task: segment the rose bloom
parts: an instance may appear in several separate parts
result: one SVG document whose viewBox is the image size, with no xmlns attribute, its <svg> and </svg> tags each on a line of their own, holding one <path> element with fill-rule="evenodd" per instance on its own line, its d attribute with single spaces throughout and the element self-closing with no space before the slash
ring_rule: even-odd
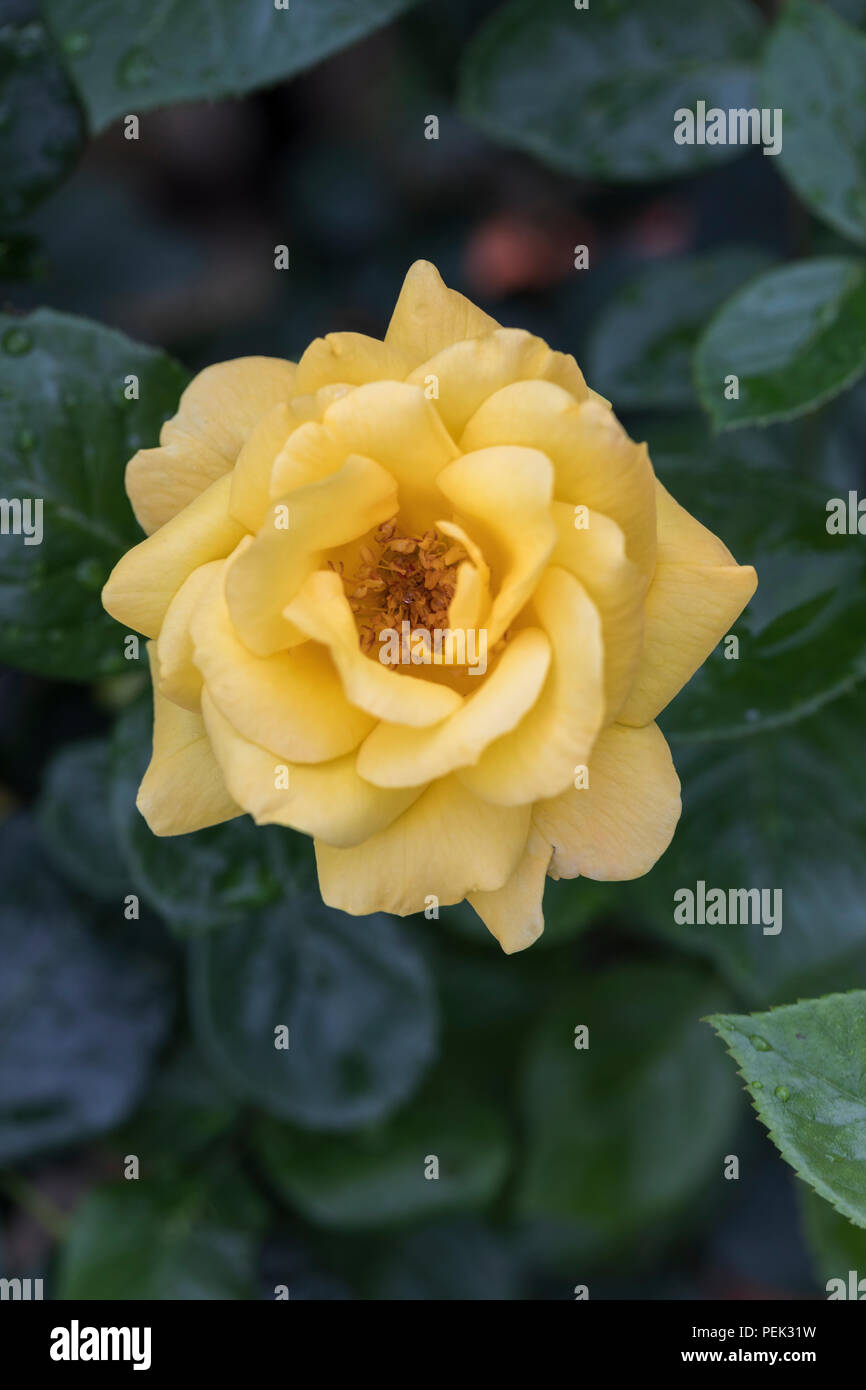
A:
<svg viewBox="0 0 866 1390">
<path fill-rule="evenodd" d="M 157 447 L 138 452 L 126 467 L 126 490 L 147 537 L 118 562 L 103 592 L 104 607 L 121 623 L 148 636 L 154 691 L 153 753 L 136 802 L 155 835 L 183 834 L 245 813 L 313 836 L 324 902 L 350 913 L 409 913 L 468 900 L 507 953 L 525 948 L 541 933 L 544 877 L 626 880 L 645 874 L 670 843 L 680 812 L 680 785 L 656 718 L 728 630 L 756 588 L 756 576 L 657 482 L 645 445 L 632 442 L 606 402 L 588 388 L 575 361 L 525 331 L 504 328 L 442 282 L 433 265 L 418 261 L 406 278 L 383 342 L 350 332 L 315 340 L 297 363 L 253 356 L 208 367 L 187 388 Z"/>
</svg>

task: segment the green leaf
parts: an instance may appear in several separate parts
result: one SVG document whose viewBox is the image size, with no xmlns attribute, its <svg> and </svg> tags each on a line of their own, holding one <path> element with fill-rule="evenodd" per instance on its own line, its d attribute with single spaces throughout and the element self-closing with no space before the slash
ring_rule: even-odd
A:
<svg viewBox="0 0 866 1390">
<path fill-rule="evenodd" d="M 180 1165 L 195 1159 L 231 1127 L 238 1115 L 237 1103 L 220 1086 L 192 1047 L 185 1046 L 171 1057 L 150 1086 L 142 1104 L 116 1137 L 122 1143 L 124 1152 L 135 1152 L 148 1176 L 155 1172 L 176 1173 Z"/>
<path fill-rule="evenodd" d="M 237 95 L 289 78 L 368 34 L 407 10 L 416 0 L 291 0 L 289 7 L 279 9 L 269 0 L 254 11 L 234 0 L 170 0 L 155 10 L 152 0 L 126 0 L 121 9 L 114 0 L 82 0 L 72 10 L 64 0 L 43 0 L 47 20 L 63 46 L 68 67 L 86 105 L 92 130 L 99 131 L 118 116 L 175 103 Z"/>
<path fill-rule="evenodd" d="M 529 1048 L 522 1088 L 528 1148 L 516 1201 L 523 1217 L 546 1219 L 573 1226 L 588 1257 L 608 1255 L 694 1198 L 721 1167 L 736 1112 L 736 1088 L 698 1023 L 709 999 L 718 998 L 718 988 L 691 965 L 645 964 L 618 967 L 582 980 L 547 1013 Z M 588 1026 L 588 1049 L 576 1047 L 575 1028 Z"/>
<path fill-rule="evenodd" d="M 831 8 L 851 24 L 862 27 L 866 25 L 866 0 L 829 0 Z"/>
<path fill-rule="evenodd" d="M 321 1225 L 354 1230 L 436 1217 L 482 1206 L 495 1196 L 505 1177 L 509 1158 L 507 1134 L 501 1115 L 480 1096 L 472 1094 L 458 1081 L 439 1078 L 411 1103 L 382 1124 L 334 1142 L 332 1137 L 306 1135 L 266 1120 L 255 1130 L 256 1145 L 267 1171 L 280 1193 L 310 1220 Z M 427 1176 L 431 1157 L 438 1160 L 438 1175 Z"/>
<path fill-rule="evenodd" d="M 121 854 L 112 823 L 108 787 L 108 745 L 105 739 L 93 739 L 66 745 L 54 756 L 45 773 L 38 808 L 38 821 L 44 844 L 58 868 L 80 889 L 101 901 L 121 903 L 132 887 L 130 872 Z"/>
<path fill-rule="evenodd" d="M 6 821 L 0 832 L 0 877 L 4 886 L 4 911 L 0 920 L 0 957 L 3 961 L 0 1003 L 0 1164 L 80 1141 L 114 1127 L 126 1117 L 143 1089 L 155 1050 L 161 1045 L 174 1006 L 171 981 L 159 963 L 130 943 L 124 945 L 90 929 L 77 911 L 64 884 L 53 876 L 40 853 L 34 833 L 25 820 Z"/>
<path fill-rule="evenodd" d="M 137 448 L 156 444 L 162 422 L 174 411 L 186 378 L 181 368 L 167 357 L 104 327 L 44 309 L 25 317 L 0 316 L 0 498 L 42 501 L 42 543 L 26 544 L 26 534 L 0 535 L 0 661 L 51 677 L 85 680 L 131 667 L 123 653 L 123 631 L 101 608 L 100 591 L 119 555 L 142 538 L 124 491 L 124 465 Z M 126 375 L 139 377 L 140 400 L 126 400 L 123 393 Z"/>
<path fill-rule="evenodd" d="M 44 24 L 36 0 L 5 0 L 0 21 L 0 167 L 3 171 L 0 193 L 0 218 L 6 220 L 19 217 L 44 198 L 63 179 L 77 158 L 84 140 L 83 116 L 73 89 L 62 66 L 53 41 Z"/>
<path fill-rule="evenodd" d="M 43 250 L 38 238 L 28 234 L 17 234 L 10 236 L 5 236 L 0 239 L 0 281 L 26 281 L 44 278 L 47 266 Z"/>
<path fill-rule="evenodd" d="M 255 1242 L 253 1233 L 243 1227 L 225 1199 L 216 1202 L 211 1184 L 198 1174 L 186 1179 L 159 1177 L 106 1184 L 92 1191 L 74 1213 L 68 1237 L 61 1248 L 57 1296 L 63 1300 L 248 1300 L 255 1297 Z"/>
<path fill-rule="evenodd" d="M 783 140 L 779 161 L 783 171 L 802 199 L 816 214 L 843 234 L 861 243 L 866 242 L 866 103 L 863 96 L 866 65 L 866 37 L 837 17 L 826 5 L 817 5 L 808 0 L 790 0 L 772 32 L 765 56 L 761 85 L 762 105 L 783 110 Z"/>
<path fill-rule="evenodd" d="M 831 1280 L 842 1280 L 848 1297 L 850 1271 L 855 1271 L 857 1283 L 866 1277 L 866 1235 L 862 1226 L 855 1225 L 807 1187 L 800 1186 L 800 1203 L 806 1239 L 818 1277 L 828 1286 Z M 840 1291 L 837 1283 L 835 1289 L 838 1297 Z M 827 1286 L 827 1294 L 835 1290 Z M 866 1283 L 861 1292 L 866 1295 Z"/>
<path fill-rule="evenodd" d="M 780 998 L 866 985 L 866 938 L 864 932 L 866 813 L 866 767 L 851 752 L 861 747 L 866 700 L 861 690 L 795 726 L 730 743 L 672 745 L 683 790 L 683 813 L 670 849 L 632 891 L 635 914 L 655 926 L 671 943 L 710 955 L 743 996 L 760 1007 Z M 768 890 L 767 915 L 750 912 L 748 921 L 692 923 L 674 920 L 678 891 L 686 888 L 696 895 L 699 880 L 711 888 Z M 782 892 L 780 912 L 774 912 L 774 890 Z"/>
<path fill-rule="evenodd" d="M 857 990 L 745 1015 L 718 1014 L 708 1019 L 738 1064 L 758 1114 L 783 1157 L 816 1192 L 857 1225 L 866 1228 L 866 991 Z"/>
<path fill-rule="evenodd" d="M 430 977 L 412 935 L 383 914 L 359 919 L 326 908 L 315 894 L 292 891 L 286 903 L 221 931 L 195 938 L 191 944 L 191 1000 L 197 1039 L 221 1077 L 236 1095 L 304 1128 L 338 1131 L 361 1127 L 383 1118 L 411 1096 L 436 1052 L 436 1015 Z M 288 1028 L 289 1047 L 277 1047 L 281 1027 Z"/>
<path fill-rule="evenodd" d="M 606 303 L 587 342 L 585 372 L 594 389 L 611 400 L 616 410 L 688 407 L 696 404 L 690 357 L 710 314 L 739 286 L 768 267 L 772 259 L 767 252 L 751 247 L 727 247 L 698 255 L 649 264 L 623 284 Z"/>
<path fill-rule="evenodd" d="M 579 11 L 566 0 L 511 0 L 495 12 L 469 45 L 462 68 L 461 99 L 465 115 L 493 138 L 525 150 L 566 173 L 597 179 L 640 181 L 681 174 L 740 155 L 743 147 L 676 144 L 674 113 L 679 108 L 694 108 L 698 100 L 727 109 L 754 106 L 754 55 L 765 31 L 756 8 L 745 0 L 726 0 L 726 4 L 697 7 L 689 0 L 662 0 L 639 6 L 628 0 L 594 0 L 588 9 Z"/>
<path fill-rule="evenodd" d="M 695 372 L 699 397 L 718 430 L 791 418 L 814 409 L 852 384 L 866 369 L 866 263 L 851 258 L 830 257 L 810 259 L 769 271 L 733 296 L 714 317 L 696 347 Z M 738 379 L 738 398 L 725 399 L 726 379 L 734 374 Z"/>
<path fill-rule="evenodd" d="M 665 732 L 671 739 L 699 742 L 750 735 L 797 722 L 853 689 L 866 677 L 866 633 L 860 620 L 866 595 L 866 552 L 860 535 L 829 535 L 827 503 L 837 490 L 820 479 L 800 479 L 792 472 L 790 456 L 783 452 L 784 467 L 764 466 L 756 442 L 745 435 L 725 435 L 713 443 L 696 435 L 673 455 L 653 446 L 653 429 L 649 432 L 653 459 L 661 481 L 687 510 L 724 540 L 739 562 L 753 564 L 758 574 L 758 590 L 730 630 L 739 642 L 737 658 L 723 640 L 660 718 Z"/>
<path fill-rule="evenodd" d="M 443 1301 L 513 1301 L 527 1296 L 522 1285 L 525 1273 L 522 1255 L 501 1231 L 472 1218 L 438 1222 L 401 1233 L 390 1241 L 385 1254 L 375 1262 L 366 1282 L 364 1297 L 377 1301 L 420 1301 L 436 1303 Z"/>
<path fill-rule="evenodd" d="M 239 920 L 248 912 L 278 901 L 283 891 L 282 878 L 294 882 L 293 856 L 305 853 L 310 860 L 313 853 L 310 842 L 281 827 L 257 827 L 247 815 L 192 834 L 166 837 L 154 836 L 135 805 L 137 790 L 150 758 L 152 735 L 152 713 L 150 700 L 130 707 L 116 723 L 112 739 L 109 780 L 115 832 L 136 888 L 180 936 L 193 936 Z"/>
</svg>

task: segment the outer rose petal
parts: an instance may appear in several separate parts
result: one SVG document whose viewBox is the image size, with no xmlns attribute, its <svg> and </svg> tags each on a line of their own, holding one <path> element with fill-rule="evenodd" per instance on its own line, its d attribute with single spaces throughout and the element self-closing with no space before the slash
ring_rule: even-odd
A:
<svg viewBox="0 0 866 1390">
<path fill-rule="evenodd" d="M 298 365 L 297 391 L 310 394 L 326 384 L 342 383 L 358 386 L 377 380 L 403 381 L 414 366 L 413 358 L 397 346 L 361 334 L 349 332 L 336 332 L 314 340 L 303 354 Z"/>
<path fill-rule="evenodd" d="M 494 892 L 470 894 L 468 901 L 508 955 L 531 945 L 542 934 L 544 923 L 542 904 L 545 880 L 552 853 L 551 847 L 534 827 L 530 831 L 524 854 L 511 876 L 502 888 Z"/>
<path fill-rule="evenodd" d="M 454 438 L 459 438 L 469 419 L 490 395 L 515 381 L 543 378 L 564 388 L 578 401 L 586 399 L 589 393 L 582 374 L 573 358 L 550 349 L 544 341 L 523 330 L 497 327 L 492 333 L 452 344 L 413 370 L 408 381 L 425 388 L 431 376 L 435 378 L 438 394 L 434 399 L 437 410 Z"/>
<path fill-rule="evenodd" d="M 680 785 L 665 739 L 655 724 L 636 729 L 613 723 L 600 734 L 589 761 L 589 787 L 571 790 L 534 806 L 533 822 L 555 852 L 550 870 L 553 877 L 572 878 L 581 875 L 600 880 L 626 880 L 640 877 L 651 869 L 671 841 L 681 811 Z"/>
<path fill-rule="evenodd" d="M 190 711 L 200 712 L 201 674 L 193 659 L 193 643 L 190 628 L 192 616 L 199 601 L 208 585 L 222 570 L 224 561 L 214 561 L 200 567 L 191 574 L 180 588 L 169 606 L 156 644 L 160 673 L 160 691 L 168 699 Z"/>
<path fill-rule="evenodd" d="M 689 514 L 658 483 L 657 488 L 658 534 L 658 564 L 646 598 L 644 649 L 633 687 L 617 717 L 621 723 L 640 726 L 653 720 L 700 667 L 752 597 L 758 582 L 753 566 L 739 566 L 723 543 Z"/>
<path fill-rule="evenodd" d="M 271 750 L 275 757 L 298 763 L 315 763 L 337 758 L 356 748 L 373 724 L 373 720 L 348 702 L 327 651 L 314 642 L 259 658 L 244 645 L 232 627 L 224 592 L 225 565 L 212 568 L 209 583 L 202 591 L 191 621 L 194 660 L 204 679 L 210 700 L 240 735 Z"/>
<path fill-rule="evenodd" d="M 126 487 L 137 519 L 148 535 L 166 523 L 233 466 L 243 443 L 257 421 L 279 401 L 288 401 L 294 393 L 297 367 L 292 363 L 269 357 L 248 357 L 210 366 L 197 375 L 182 394 L 176 415 L 162 426 L 159 447 L 139 451 L 126 466 Z"/>
<path fill-rule="evenodd" d="M 322 838 L 328 843 L 340 846 L 360 845 L 387 826 L 419 796 L 422 789 L 393 791 L 375 788 L 356 775 L 354 754 L 314 765 L 283 764 L 277 755 L 243 738 L 215 707 L 205 688 L 202 694 L 202 712 L 214 752 L 234 798 L 259 824 L 276 823 Z M 277 784 L 284 768 L 288 775 L 288 787 Z"/>
<path fill-rule="evenodd" d="M 169 605 L 184 581 L 199 566 L 228 556 L 244 534 L 242 526 L 227 512 L 232 478 L 227 474 L 212 484 L 180 513 L 124 555 L 115 566 L 102 592 L 102 605 L 118 621 L 152 638 L 158 636 Z"/>
<path fill-rule="evenodd" d="M 423 910 L 426 896 L 435 895 L 441 905 L 455 904 L 474 891 L 493 891 L 505 884 L 522 856 L 529 828 L 530 806 L 505 809 L 488 805 L 468 794 L 452 776 L 433 783 L 388 829 L 352 849 L 340 850 L 315 842 L 320 888 L 325 903 L 358 916 L 384 910 L 401 916 Z"/>
<path fill-rule="evenodd" d="M 548 381 L 519 382 L 493 394 L 469 421 L 459 443 L 464 452 L 505 443 L 541 449 L 552 461 L 555 471 L 554 496 L 573 505 L 582 505 L 611 517 L 625 533 L 628 554 L 649 582 L 656 557 L 655 479 L 645 446 L 633 442 L 608 407 L 594 399 L 577 404 L 569 393 Z"/>
<path fill-rule="evenodd" d="M 462 295 L 446 287 L 436 269 L 430 262 L 419 260 L 411 266 L 405 278 L 385 336 L 386 345 L 399 349 L 410 357 L 415 364 L 425 361 L 452 343 L 489 332 L 500 325 Z"/>
<path fill-rule="evenodd" d="M 550 664 L 550 642 L 540 628 L 521 629 L 506 648 L 495 669 L 450 717 L 431 728 L 414 729 L 399 725 L 381 723 L 369 734 L 358 754 L 358 772 L 376 785 L 397 787 L 423 784 L 477 761 L 490 742 L 513 728 L 537 700 Z"/>
<path fill-rule="evenodd" d="M 159 662 L 154 643 L 148 643 L 154 694 L 154 724 L 152 757 L 139 789 L 136 805 L 153 833 L 159 836 L 186 834 L 241 815 L 241 809 L 230 796 L 221 771 L 215 759 L 201 715 L 183 709 L 166 699 L 159 691 Z"/>
<path fill-rule="evenodd" d="M 575 765 L 587 761 L 604 715 L 602 634 L 598 612 L 577 580 L 560 567 L 548 568 L 533 597 L 534 614 L 550 639 L 553 653 L 551 668 L 540 697 L 516 729 L 491 743 L 474 766 L 461 769 L 457 774 L 461 782 L 476 795 L 503 806 L 515 806 L 558 794 L 573 781 Z"/>
</svg>

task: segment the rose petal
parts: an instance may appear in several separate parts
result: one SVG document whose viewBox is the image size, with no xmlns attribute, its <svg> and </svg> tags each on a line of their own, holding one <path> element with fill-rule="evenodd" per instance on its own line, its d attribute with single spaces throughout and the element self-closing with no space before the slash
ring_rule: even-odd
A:
<svg viewBox="0 0 866 1390">
<path fill-rule="evenodd" d="M 247 357 L 209 366 L 197 375 L 182 394 L 176 414 L 161 427 L 160 446 L 140 451 L 127 464 L 126 487 L 137 519 L 148 535 L 166 523 L 232 467 L 244 442 L 258 420 L 278 402 L 288 402 L 296 388 L 296 364 L 269 357 Z"/>
<path fill-rule="evenodd" d="M 353 849 L 336 849 L 317 841 L 316 852 L 320 887 L 325 903 L 358 916 L 384 910 L 401 916 L 423 910 L 429 897 L 434 896 L 440 905 L 454 904 L 472 892 L 496 890 L 506 882 L 522 855 L 528 833 L 530 808 L 525 806 L 505 809 L 480 802 L 450 777 L 433 783 L 390 827 Z"/>
<path fill-rule="evenodd" d="M 680 785 L 665 738 L 654 723 L 637 729 L 613 723 L 598 738 L 589 763 L 589 785 L 536 804 L 532 815 L 535 825 L 554 850 L 550 873 L 557 877 L 572 878 L 581 875 L 598 880 L 630 880 L 646 874 L 669 846 L 681 812 Z"/>
</svg>

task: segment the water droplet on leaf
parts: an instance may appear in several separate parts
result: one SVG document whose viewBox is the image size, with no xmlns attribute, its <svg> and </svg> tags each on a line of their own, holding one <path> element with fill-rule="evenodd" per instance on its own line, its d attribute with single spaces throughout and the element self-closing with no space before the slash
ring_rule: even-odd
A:
<svg viewBox="0 0 866 1390">
<path fill-rule="evenodd" d="M 62 40 L 62 45 L 65 52 L 71 56 L 83 55 L 89 51 L 92 41 L 90 34 L 83 30 L 76 30 L 68 33 Z"/>
<path fill-rule="evenodd" d="M 117 80 L 120 86 L 129 88 L 149 85 L 154 79 L 156 72 L 156 66 L 152 57 L 144 48 L 136 47 L 129 50 L 120 60 L 117 70 Z"/>
<path fill-rule="evenodd" d="M 3 350 L 8 354 L 14 356 L 22 356 L 29 352 L 32 347 L 32 337 L 27 331 L 19 327 L 11 327 L 4 333 L 1 341 Z"/>
</svg>

